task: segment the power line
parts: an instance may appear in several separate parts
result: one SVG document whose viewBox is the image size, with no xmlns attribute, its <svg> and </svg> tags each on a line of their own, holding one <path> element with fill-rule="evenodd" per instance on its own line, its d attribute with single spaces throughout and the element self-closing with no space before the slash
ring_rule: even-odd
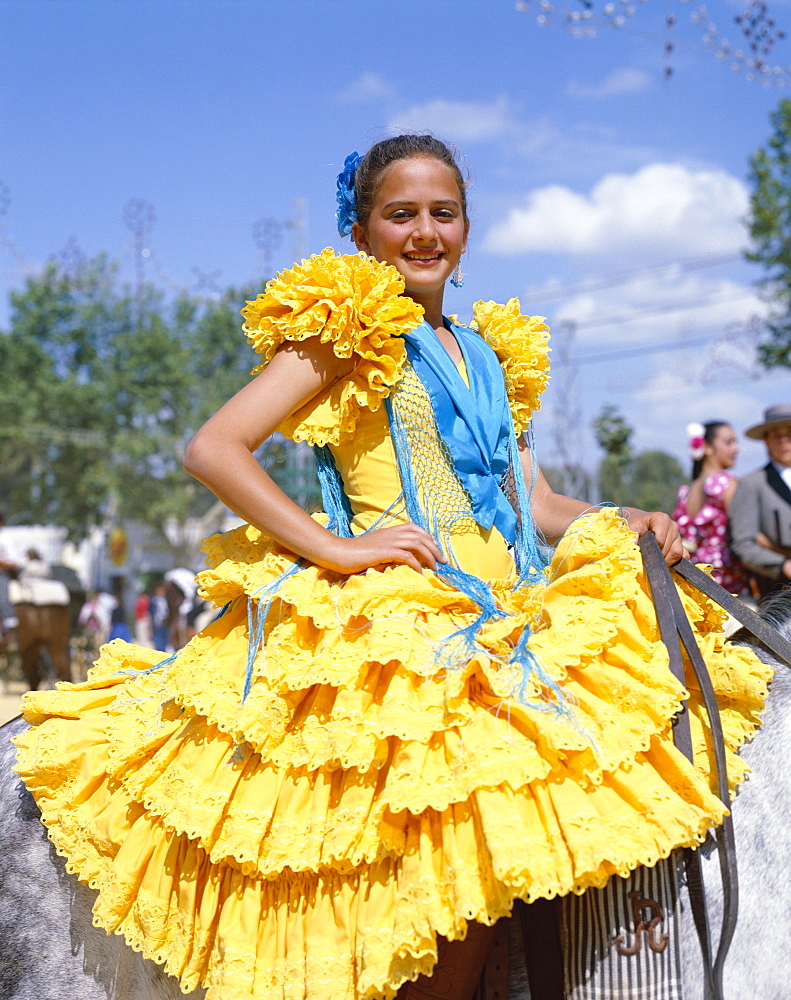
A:
<svg viewBox="0 0 791 1000">
<path fill-rule="evenodd" d="M 730 295 L 716 296 L 693 303 L 676 303 L 661 307 L 654 305 L 636 309 L 631 313 L 619 316 L 585 321 L 576 321 L 577 328 L 584 328 L 633 322 L 636 317 L 647 317 L 664 315 L 675 312 L 688 311 L 715 305 L 752 298 L 752 293 L 747 290 Z"/>
<path fill-rule="evenodd" d="M 0 437 L 15 438 L 19 440 L 42 439 L 54 444 L 62 444 L 66 443 L 94 447 L 106 447 L 108 442 L 106 433 L 89 429 L 77 428 L 60 428 L 47 424 L 29 423 L 17 426 L 7 425 L 0 427 Z"/>
<path fill-rule="evenodd" d="M 606 352 L 578 356 L 577 363 L 582 364 L 592 364 L 620 359 L 632 356 L 638 356 L 697 346 L 715 341 L 722 336 L 722 331 L 704 336 L 673 341 L 643 345 Z"/>
<path fill-rule="evenodd" d="M 683 273 L 743 260 L 741 252 L 691 260 L 685 262 L 673 261 L 642 268 L 616 276 L 594 282 L 558 288 L 546 291 L 538 289 L 527 291 L 525 298 L 531 298 L 549 300 L 567 297 L 572 295 L 598 291 L 627 284 L 635 278 L 641 275 L 647 276 L 674 268 Z"/>
</svg>

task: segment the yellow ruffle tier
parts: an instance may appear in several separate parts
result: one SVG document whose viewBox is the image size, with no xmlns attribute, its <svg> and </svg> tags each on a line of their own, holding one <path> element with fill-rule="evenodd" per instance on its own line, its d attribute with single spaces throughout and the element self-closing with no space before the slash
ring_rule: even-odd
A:
<svg viewBox="0 0 791 1000">
<path fill-rule="evenodd" d="M 450 669 L 437 667 L 437 643 L 478 614 L 467 598 L 436 577 L 400 566 L 344 577 L 310 567 L 283 582 L 266 622 L 266 656 L 257 658 L 250 696 L 242 703 L 248 647 L 247 598 L 276 579 L 292 560 L 251 527 L 209 540 L 210 569 L 201 577 L 204 593 L 231 608 L 162 669 L 149 670 L 161 655 L 117 641 L 107 645 L 87 682 L 27 696 L 24 715 L 34 726 L 19 738 L 19 768 L 69 869 L 98 890 L 94 921 L 166 967 L 187 989 L 205 983 L 210 1000 L 345 1000 L 393 996 L 401 983 L 433 968 L 437 936 L 464 937 L 468 920 L 491 923 L 510 912 L 513 901 L 579 891 L 700 840 L 725 810 L 710 788 L 706 718 L 692 690 L 696 768 L 673 749 L 668 724 L 685 694 L 669 673 L 633 537 L 613 510 L 580 519 L 558 547 L 547 588 L 513 593 L 505 580 L 493 584 L 507 617 L 482 629 L 479 655 Z M 720 696 L 733 788 L 745 769 L 733 752 L 755 729 L 771 671 L 744 649 L 723 645 L 720 612 L 685 587 L 682 595 Z M 517 680 L 502 663 L 529 621 L 535 620 L 531 648 L 574 705 L 576 724 L 508 698 Z"/>
<path fill-rule="evenodd" d="M 339 445 L 352 437 L 361 409 L 376 411 L 400 380 L 407 352 L 401 336 L 421 324 L 424 308 L 402 294 L 405 280 L 395 268 L 364 255 L 340 256 L 328 249 L 270 280 L 264 291 L 243 308 L 244 329 L 251 347 L 264 358 L 252 372 L 262 372 L 282 342 L 297 343 L 316 336 L 322 343 L 331 342 L 335 353 L 342 358 L 357 357 L 358 363 L 350 376 L 327 387 L 283 422 L 279 429 L 287 437 L 317 445 Z"/>
<path fill-rule="evenodd" d="M 473 319 L 469 327 L 478 332 L 495 352 L 503 369 L 507 394 L 517 437 L 528 428 L 533 413 L 540 409 L 540 396 L 549 380 L 549 331 L 543 318 L 522 315 L 519 300 L 514 298 L 504 305 L 493 302 L 476 302 L 473 307 Z"/>
</svg>

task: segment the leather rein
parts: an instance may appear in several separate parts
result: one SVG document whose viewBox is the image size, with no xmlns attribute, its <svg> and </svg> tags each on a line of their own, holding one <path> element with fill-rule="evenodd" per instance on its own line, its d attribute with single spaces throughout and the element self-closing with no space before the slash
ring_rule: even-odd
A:
<svg viewBox="0 0 791 1000">
<path fill-rule="evenodd" d="M 725 746 L 719 711 L 712 683 L 672 577 L 653 532 L 648 532 L 638 539 L 656 611 L 661 638 L 668 651 L 670 668 L 676 678 L 686 687 L 683 651 L 687 656 L 702 694 L 703 702 L 709 721 L 717 778 L 717 795 L 730 808 Z M 698 849 L 685 848 L 684 857 L 690 902 L 703 956 L 706 1000 L 724 1000 L 723 985 L 724 962 L 736 927 L 738 904 L 738 880 L 732 816 L 729 811 L 714 834 L 718 853 L 723 889 L 723 913 L 718 946 L 713 960 L 705 900 L 701 859 Z M 689 561 L 683 559 L 672 567 L 672 571 L 718 604 L 745 627 L 766 648 L 791 667 L 791 644 L 755 613 Z M 673 721 L 673 733 L 675 746 L 692 762 L 693 758 L 688 708 L 684 705 Z"/>
</svg>

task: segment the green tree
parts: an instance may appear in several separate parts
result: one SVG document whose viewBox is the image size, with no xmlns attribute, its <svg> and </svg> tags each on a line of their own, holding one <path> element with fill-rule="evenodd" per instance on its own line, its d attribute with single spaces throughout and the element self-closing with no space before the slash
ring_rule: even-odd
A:
<svg viewBox="0 0 791 1000">
<path fill-rule="evenodd" d="M 629 469 L 629 480 L 624 503 L 649 511 L 659 510 L 671 514 L 675 506 L 678 488 L 685 478 L 683 469 L 675 457 L 661 450 L 649 450 L 636 455 Z"/>
<path fill-rule="evenodd" d="M 580 466 L 574 466 L 571 470 L 554 466 L 546 466 L 542 465 L 541 470 L 553 491 L 561 494 L 572 495 L 577 499 L 588 501 L 596 491 L 594 487 L 594 478 L 590 472 Z M 573 482 L 569 486 L 569 480 L 573 478 Z"/>
<path fill-rule="evenodd" d="M 748 225 L 753 248 L 746 254 L 747 259 L 760 264 L 766 274 L 761 283 L 771 303 L 767 340 L 759 348 L 759 359 L 766 367 L 791 366 L 791 100 L 783 99 L 771 117 L 773 131 L 766 144 L 750 158 L 751 197 Z"/>
<path fill-rule="evenodd" d="M 647 510 L 659 510 L 671 514 L 675 504 L 678 486 L 685 479 L 682 467 L 675 457 L 660 450 L 650 450 L 634 454 L 630 442 L 634 431 L 613 405 L 606 405 L 593 423 L 596 440 L 606 454 L 599 467 L 598 481 L 601 499 Z"/>
<path fill-rule="evenodd" d="M 187 522 L 199 518 L 197 534 L 214 530 L 224 509 L 211 493 L 185 473 L 181 464 L 187 443 L 202 422 L 247 381 L 255 359 L 241 332 L 240 306 L 255 293 L 252 289 L 228 290 L 219 301 L 210 303 L 184 294 L 169 300 L 161 290 L 147 285 L 135 296 L 119 280 L 117 266 L 101 255 L 72 272 L 52 263 L 11 298 L 11 322 L 8 334 L 0 335 L 0 456 L 4 472 L 0 484 L 0 502 L 18 521 L 54 523 L 67 528 L 72 539 L 82 538 L 92 525 L 113 520 L 136 520 L 151 527 L 179 561 L 194 550 L 196 531 L 187 531 Z M 297 468 L 304 503 L 316 498 L 300 449 L 277 437 L 258 456 L 287 490 Z"/>
<path fill-rule="evenodd" d="M 614 406 L 609 404 L 604 406 L 599 416 L 595 418 L 592 425 L 597 442 L 606 454 L 599 467 L 598 482 L 601 499 L 624 504 L 624 486 L 627 470 L 632 459 L 632 452 L 630 442 L 633 431 Z"/>
</svg>

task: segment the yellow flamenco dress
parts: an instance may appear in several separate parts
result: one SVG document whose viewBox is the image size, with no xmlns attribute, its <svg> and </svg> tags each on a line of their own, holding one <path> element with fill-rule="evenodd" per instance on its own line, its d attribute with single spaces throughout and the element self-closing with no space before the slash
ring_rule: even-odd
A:
<svg viewBox="0 0 791 1000">
<path fill-rule="evenodd" d="M 27 695 L 23 712 L 31 727 L 18 738 L 18 768 L 68 869 L 97 891 L 93 920 L 178 977 L 185 992 L 204 984 L 209 1000 L 356 1000 L 393 997 L 402 983 L 434 968 L 438 936 L 464 938 L 469 920 L 489 924 L 510 913 L 514 901 L 579 892 L 701 841 L 726 810 L 713 792 L 706 716 L 696 690 L 684 691 L 669 671 L 634 537 L 615 508 L 578 518 L 545 565 L 535 538 L 517 555 L 531 528 L 525 490 L 510 449 L 529 421 L 547 377 L 546 327 L 509 305 L 477 304 L 473 330 L 455 327 L 468 368 L 442 375 L 467 402 L 442 425 L 433 395 L 443 390 L 419 356 L 434 335 L 392 266 L 327 251 L 276 278 L 244 312 L 248 337 L 266 364 L 281 342 L 318 336 L 358 363 L 351 376 L 327 389 L 282 425 L 282 432 L 317 446 L 330 528 L 357 533 L 399 518 L 422 516 L 450 556 L 448 571 L 419 573 L 399 564 L 346 577 L 302 562 L 251 525 L 208 538 L 200 592 L 225 612 L 172 658 L 116 639 L 104 647 L 86 682 Z M 734 752 L 756 728 L 771 671 L 744 649 L 725 647 L 720 610 L 682 584 L 682 595 L 719 695 L 733 788 L 745 770 Z M 490 426 L 474 426 L 473 388 L 484 379 L 512 422 L 488 480 L 466 464 L 465 447 Z M 696 766 L 674 749 L 669 724 L 689 692 Z"/>
</svg>

